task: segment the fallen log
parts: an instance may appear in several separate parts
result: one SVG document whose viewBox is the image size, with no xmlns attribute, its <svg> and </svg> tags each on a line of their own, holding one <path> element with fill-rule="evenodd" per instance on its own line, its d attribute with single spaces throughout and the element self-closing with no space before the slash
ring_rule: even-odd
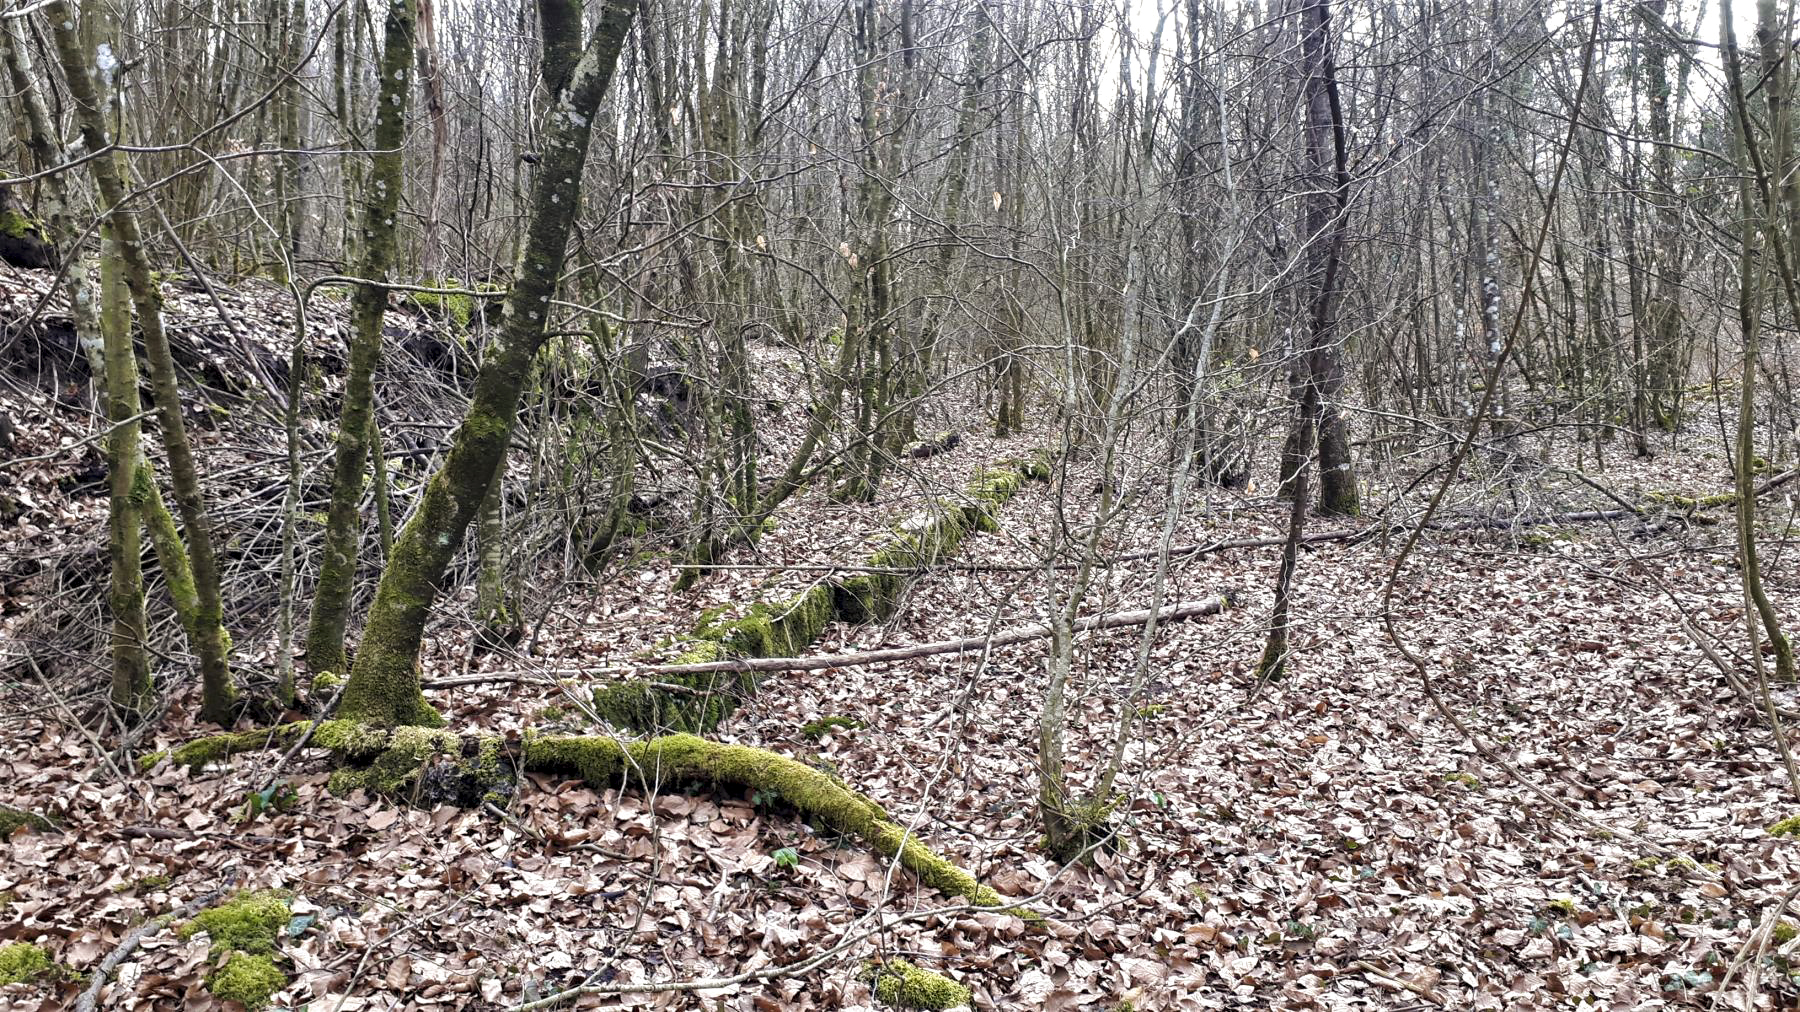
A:
<svg viewBox="0 0 1800 1012">
<path fill-rule="evenodd" d="M 946 431 L 937 433 L 932 439 L 919 441 L 908 445 L 902 451 L 905 456 L 912 459 L 923 459 L 949 451 L 960 445 L 961 437 L 958 433 Z"/>
<path fill-rule="evenodd" d="M 652 790 L 693 786 L 765 793 L 815 824 L 861 840 L 875 855 L 898 862 L 926 885 L 979 906 L 1008 908 L 1031 921 L 1039 916 L 1028 908 L 1010 907 L 997 892 L 927 846 L 909 822 L 894 819 L 883 806 L 827 772 L 773 751 L 676 734 L 629 742 L 605 736 L 527 736 L 517 739 L 477 733 L 465 734 L 408 726 L 386 729 L 333 718 L 319 722 L 306 721 L 200 738 L 138 760 L 140 769 L 149 770 L 164 762 L 199 770 L 237 754 L 284 748 L 315 729 L 307 745 L 333 752 L 339 764 L 328 788 L 340 796 L 357 789 L 427 807 L 440 801 L 475 808 L 498 794 L 504 799 L 518 789 L 520 772 L 574 775 L 596 788 L 637 785 Z"/>
<path fill-rule="evenodd" d="M 815 670 L 889 662 L 943 654 L 978 652 L 987 648 L 1011 645 L 1049 637 L 1052 629 L 1045 625 L 1033 625 L 995 634 L 860 652 L 797 658 L 747 657 L 700 663 L 649 666 L 640 670 L 660 674 L 681 674 L 735 671 L 782 671 Z M 1072 625 L 1075 632 L 1143 625 L 1154 619 L 1163 622 L 1218 614 L 1229 608 L 1229 594 L 1207 600 L 1174 604 L 1152 613 L 1149 609 L 1113 613 L 1080 619 Z"/>
</svg>

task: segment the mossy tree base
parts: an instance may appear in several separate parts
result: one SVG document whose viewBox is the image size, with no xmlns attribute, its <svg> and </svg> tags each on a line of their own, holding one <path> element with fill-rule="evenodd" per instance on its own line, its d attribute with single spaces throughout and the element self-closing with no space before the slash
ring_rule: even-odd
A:
<svg viewBox="0 0 1800 1012">
<path fill-rule="evenodd" d="M 633 743 L 606 737 L 528 737 L 521 741 L 409 727 L 385 730 L 343 720 L 320 721 L 308 744 L 334 752 L 346 766 L 331 778 L 335 790 L 364 789 L 416 803 L 447 802 L 468 806 L 511 796 L 519 772 L 539 772 L 577 776 L 597 788 L 638 782 L 664 789 L 683 787 L 743 789 L 772 796 L 815 825 L 858 839 L 879 856 L 896 859 L 929 887 L 978 905 L 1000 907 L 1005 900 L 962 868 L 936 854 L 874 801 L 820 770 L 768 750 L 713 742 L 683 733 Z M 198 768 L 243 752 L 291 747 L 312 724 L 298 722 L 271 728 L 207 737 L 143 759 L 145 770 L 165 760 Z"/>
</svg>

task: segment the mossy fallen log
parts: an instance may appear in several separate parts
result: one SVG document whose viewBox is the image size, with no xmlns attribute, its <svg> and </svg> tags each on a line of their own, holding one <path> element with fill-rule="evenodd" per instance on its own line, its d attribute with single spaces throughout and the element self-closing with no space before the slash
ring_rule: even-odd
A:
<svg viewBox="0 0 1800 1012">
<path fill-rule="evenodd" d="M 730 663 L 742 659 L 791 657 L 803 652 L 834 619 L 856 624 L 888 618 L 898 608 L 905 590 L 917 573 L 954 555 L 969 532 L 996 530 L 998 512 L 1030 480 L 1049 480 L 1053 458 L 1042 450 L 1027 457 L 1007 459 L 978 471 L 958 496 L 942 498 L 902 521 L 868 557 L 866 570 L 829 584 L 822 583 L 793 598 L 773 604 L 756 602 L 745 616 L 728 622 L 705 616 L 683 643 L 673 665 L 690 669 L 656 681 L 628 680 L 597 688 L 592 693 L 596 713 L 613 724 L 645 733 L 710 731 L 734 710 L 741 699 L 755 692 L 761 680 L 755 667 Z"/>
<path fill-rule="evenodd" d="M 526 737 L 520 740 L 407 727 L 386 731 L 339 720 L 322 722 L 308 744 L 332 751 L 344 765 L 330 780 L 334 792 L 360 788 L 410 802 L 448 802 L 471 807 L 486 799 L 511 795 L 519 773 L 536 772 L 575 776 L 598 788 L 649 784 L 661 788 L 742 789 L 775 798 L 815 826 L 855 838 L 879 856 L 897 861 L 930 887 L 980 906 L 1002 907 L 1006 901 L 962 868 L 935 853 L 879 804 L 823 771 L 766 749 L 713 742 L 687 733 L 639 741 L 625 741 L 603 736 Z M 298 740 L 310 722 L 201 738 L 143 759 L 145 770 L 165 761 L 200 768 L 238 753 L 278 748 Z M 433 783 L 458 785 L 456 791 L 433 790 Z"/>
<path fill-rule="evenodd" d="M 640 730 L 705 731 L 717 726 L 736 706 L 740 698 L 756 690 L 759 680 L 753 673 L 717 671 L 701 675 L 679 676 L 655 682 L 630 680 L 593 691 L 595 712 L 615 725 Z M 726 621 L 703 617 L 676 661 L 692 664 L 738 657 L 768 656 L 801 651 L 819 636 L 836 615 L 833 587 L 820 583 L 789 600 L 772 605 L 759 602 L 742 618 Z"/>
</svg>

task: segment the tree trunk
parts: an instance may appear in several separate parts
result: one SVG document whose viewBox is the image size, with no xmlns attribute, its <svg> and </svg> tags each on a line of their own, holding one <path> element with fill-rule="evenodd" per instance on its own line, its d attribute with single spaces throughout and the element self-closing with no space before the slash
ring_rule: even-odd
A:
<svg viewBox="0 0 1800 1012">
<path fill-rule="evenodd" d="M 356 274 L 377 283 L 357 286 L 352 296 L 352 329 L 347 370 L 333 465 L 333 482 L 319 576 L 309 620 L 306 663 L 313 674 L 330 671 L 341 674 L 346 668 L 345 634 L 350 602 L 354 592 L 360 533 L 360 511 L 373 415 L 373 376 L 381 356 L 383 322 L 388 296 L 384 285 L 395 257 L 396 216 L 403 187 L 405 129 L 413 51 L 413 0 L 390 0 L 387 16 L 370 172 L 364 191 Z"/>
<path fill-rule="evenodd" d="M 449 561 L 457 552 L 503 457 L 514 427 L 521 390 L 546 332 L 546 315 L 559 278 L 578 201 L 591 128 L 638 7 L 629 0 L 608 0 L 598 27 L 556 99 L 548 123 L 532 189 L 527 239 L 506 304 L 499 337 L 482 364 L 468 412 L 439 471 L 429 480 L 412 517 L 400 533 L 377 590 L 362 643 L 341 701 L 340 716 L 380 726 L 439 723 L 441 719 L 422 697 L 415 663 L 427 619 Z"/>
<path fill-rule="evenodd" d="M 113 618 L 111 637 L 112 658 L 111 701 L 126 714 L 148 711 L 154 693 L 145 648 L 147 636 L 141 563 L 140 511 L 133 492 L 139 459 L 140 411 L 137 368 L 131 332 L 130 294 L 124 283 L 117 239 L 109 225 L 102 228 L 101 310 L 99 323 L 103 350 L 107 417 L 113 428 L 109 447 L 109 552 L 111 564 L 109 603 Z M 73 265 L 74 272 L 84 271 L 82 265 Z"/>
<path fill-rule="evenodd" d="M 152 275 L 135 214 L 127 207 L 124 181 L 114 160 L 102 157 L 88 162 L 117 238 L 125 276 L 139 318 L 176 499 L 186 533 L 196 604 L 193 643 L 200 660 L 203 687 L 202 716 L 225 725 L 232 721 L 236 695 L 228 664 L 228 638 L 223 627 L 219 573 L 196 465 L 186 432 L 175 364 L 162 323 L 159 292 Z M 101 151 L 111 145 L 88 51 L 76 29 L 67 0 L 59 0 L 46 10 L 83 139 L 89 151 Z"/>
</svg>

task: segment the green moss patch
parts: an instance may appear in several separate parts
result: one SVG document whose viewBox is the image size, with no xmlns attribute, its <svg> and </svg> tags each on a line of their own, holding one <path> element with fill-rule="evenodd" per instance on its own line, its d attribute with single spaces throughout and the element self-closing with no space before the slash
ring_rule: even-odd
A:
<svg viewBox="0 0 1800 1012">
<path fill-rule="evenodd" d="M 845 716 L 829 716 L 807 722 L 801 726 L 800 731 L 803 736 L 814 739 L 819 739 L 834 731 L 843 730 L 858 730 L 865 726 L 861 719 Z"/>
<path fill-rule="evenodd" d="M 446 289 L 464 289 L 464 293 L 444 294 L 413 292 L 408 294 L 409 300 L 416 306 L 429 314 L 439 316 L 451 322 L 457 330 L 466 330 L 472 323 L 478 308 L 478 296 L 467 292 L 499 293 L 504 290 L 501 286 L 489 284 L 478 284 L 471 287 L 454 277 L 430 279 L 423 287 Z"/>
<path fill-rule="evenodd" d="M 240 1003 L 253 1012 L 265 1008 L 274 995 L 288 986 L 289 978 L 270 956 L 234 951 L 223 965 L 212 971 L 206 978 L 206 989 L 217 998 Z"/>
<path fill-rule="evenodd" d="M 291 917 L 288 893 L 276 890 L 253 891 L 240 891 L 224 902 L 202 912 L 178 929 L 178 936 L 184 940 L 204 931 L 208 935 L 215 950 L 223 949 L 255 953 L 272 953 L 276 938 L 287 926 Z"/>
<path fill-rule="evenodd" d="M 177 935 L 185 940 L 203 932 L 209 937 L 215 967 L 206 978 L 206 988 L 217 998 L 240 1002 L 253 1011 L 265 1007 L 273 995 L 287 986 L 288 977 L 278 964 L 277 940 L 286 932 L 291 920 L 290 895 L 280 890 L 244 890 L 222 903 L 200 913 L 178 929 Z"/>
<path fill-rule="evenodd" d="M 48 818 L 33 812 L 8 808 L 0 808 L 0 841 L 24 827 L 36 832 L 50 832 L 56 829 L 55 824 Z"/>
<path fill-rule="evenodd" d="M 28 943 L 13 943 L 0 947 L 0 985 L 32 982 L 60 975 L 60 970 L 44 948 Z"/>
<path fill-rule="evenodd" d="M 968 1005 L 972 997 L 969 989 L 941 974 L 920 968 L 906 960 L 896 958 L 869 966 L 876 998 L 884 1004 L 904 1009 L 941 1010 Z"/>
</svg>

